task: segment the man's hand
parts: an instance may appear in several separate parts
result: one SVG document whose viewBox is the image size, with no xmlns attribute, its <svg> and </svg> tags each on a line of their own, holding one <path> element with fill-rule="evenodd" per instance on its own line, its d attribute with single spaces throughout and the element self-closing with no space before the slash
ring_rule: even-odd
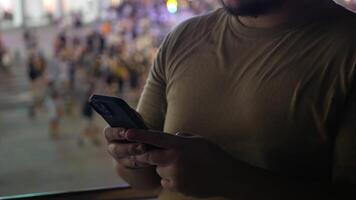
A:
<svg viewBox="0 0 356 200">
<path fill-rule="evenodd" d="M 149 150 L 149 147 L 143 144 L 130 142 L 124 137 L 125 133 L 125 129 L 107 127 L 104 132 L 106 139 L 108 143 L 108 151 L 110 155 L 114 158 L 115 162 L 115 167 L 118 174 L 133 187 L 137 189 L 148 190 L 153 192 L 153 195 L 157 195 L 161 189 L 160 184 L 160 178 L 156 172 L 156 167 L 147 163 L 140 162 L 134 159 L 137 155 L 143 154 L 147 150 Z"/>
<path fill-rule="evenodd" d="M 235 176 L 233 174 L 235 170 L 234 168 L 235 160 L 213 143 L 201 137 L 185 134 L 170 135 L 165 133 L 140 130 L 128 130 L 122 133 L 122 137 L 131 142 L 147 144 L 154 146 L 158 148 L 146 152 L 142 154 L 136 154 L 133 159 L 140 163 L 148 164 L 157 166 L 156 170 L 161 179 L 161 184 L 164 189 L 179 192 L 190 196 L 199 197 L 209 197 L 222 195 L 221 186 L 225 186 L 232 183 Z"/>
<path fill-rule="evenodd" d="M 124 167 L 130 169 L 136 169 L 148 167 L 153 166 L 149 164 L 137 161 L 135 158 L 135 156 L 145 153 L 147 148 L 147 145 L 142 144 L 133 142 L 129 142 L 125 137 L 125 131 L 127 130 L 120 128 L 116 128 L 106 127 L 104 131 L 105 137 L 108 143 L 108 151 L 111 156 L 116 160 L 117 164 L 121 165 L 121 167 Z"/>
</svg>

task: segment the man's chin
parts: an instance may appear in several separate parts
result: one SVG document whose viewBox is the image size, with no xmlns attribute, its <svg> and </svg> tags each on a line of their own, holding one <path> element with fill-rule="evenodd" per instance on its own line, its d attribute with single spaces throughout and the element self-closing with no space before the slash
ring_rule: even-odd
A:
<svg viewBox="0 0 356 200">
<path fill-rule="evenodd" d="M 239 4 L 240 0 L 220 0 L 222 5 L 223 5 L 224 9 L 230 14 L 232 15 L 239 16 L 240 14 L 240 13 L 238 9 L 239 8 Z"/>
<path fill-rule="evenodd" d="M 224 8 L 229 14 L 234 16 L 251 17 L 255 17 L 259 15 L 260 13 L 260 11 L 256 12 L 255 8 L 248 5 L 247 6 L 242 5 L 241 7 L 241 0 L 221 0 L 221 2 Z"/>
<path fill-rule="evenodd" d="M 266 15 L 272 12 L 273 12 L 282 6 L 286 1 L 287 0 L 271 0 L 261 1 L 257 0 L 244 3 L 240 0 L 221 0 L 221 2 L 226 11 L 230 14 L 235 16 L 254 17 L 260 16 L 262 15 Z"/>
<path fill-rule="evenodd" d="M 223 4 L 229 7 L 238 7 L 240 3 L 241 0 L 221 0 Z"/>
<path fill-rule="evenodd" d="M 260 15 L 260 12 L 256 13 L 257 12 L 252 12 L 248 10 L 242 10 L 238 8 L 240 7 L 236 7 L 224 5 L 224 9 L 231 15 L 235 16 L 248 17 L 256 17 Z"/>
</svg>

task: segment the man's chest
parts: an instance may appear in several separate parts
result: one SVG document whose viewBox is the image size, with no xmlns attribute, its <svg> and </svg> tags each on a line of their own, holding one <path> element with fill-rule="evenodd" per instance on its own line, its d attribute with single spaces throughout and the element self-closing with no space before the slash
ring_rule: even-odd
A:
<svg viewBox="0 0 356 200">
<path fill-rule="evenodd" d="M 315 166 L 316 162 L 325 165 L 328 159 L 330 143 L 327 120 L 337 110 L 337 104 L 331 101 L 337 96 L 337 88 L 331 89 L 328 83 L 332 82 L 332 78 L 323 73 L 322 66 L 314 66 L 312 61 L 291 57 L 284 60 L 278 57 L 261 59 L 254 57 L 248 59 L 236 57 L 236 62 L 228 59 L 223 62 L 216 57 L 205 54 L 198 54 L 192 59 L 188 58 L 181 63 L 180 70 L 176 70 L 170 79 L 167 89 L 167 111 L 165 127 L 166 132 L 189 132 L 201 135 L 217 143 L 238 158 L 259 166 L 279 170 L 279 169 L 297 171 Z M 329 105 L 328 109 L 324 105 Z"/>
</svg>

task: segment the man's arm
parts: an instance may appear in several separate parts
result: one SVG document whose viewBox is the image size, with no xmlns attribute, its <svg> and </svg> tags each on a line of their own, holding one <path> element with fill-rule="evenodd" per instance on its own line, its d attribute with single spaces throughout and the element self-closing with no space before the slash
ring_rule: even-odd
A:
<svg viewBox="0 0 356 200">
<path fill-rule="evenodd" d="M 156 194 L 161 190 L 160 179 L 156 171 L 156 167 L 152 165 L 148 165 L 145 163 L 135 163 L 133 157 L 138 154 L 134 149 L 136 144 L 126 144 L 117 142 L 117 140 L 121 140 L 120 135 L 117 130 L 108 128 L 106 130 L 106 137 L 109 143 L 109 152 L 115 160 L 116 170 L 119 175 L 133 187 L 138 189 L 151 190 Z M 138 106 L 138 111 L 148 127 L 153 130 L 163 130 L 166 106 L 166 98 L 165 93 L 166 87 L 166 83 L 164 71 L 166 54 L 169 37 L 168 35 L 160 48 L 152 67 Z"/>
<path fill-rule="evenodd" d="M 155 171 L 155 166 L 142 162 L 138 162 L 133 159 L 136 156 L 141 154 L 146 151 L 147 147 L 145 145 L 138 143 L 130 143 L 121 135 L 126 129 L 106 127 L 104 131 L 104 134 L 108 144 L 107 147 L 109 153 L 115 161 L 115 168 L 119 176 L 121 177 L 133 187 L 137 189 L 150 190 L 157 193 L 160 188 L 160 180 L 158 176 Z"/>
<path fill-rule="evenodd" d="M 278 199 L 314 199 L 333 200 L 356 198 L 355 172 L 355 165 L 356 161 L 355 152 L 355 143 L 354 130 L 356 123 L 344 123 L 352 125 L 352 129 L 342 128 L 336 139 L 335 163 L 340 163 L 337 165 L 347 166 L 342 169 L 334 168 L 335 174 L 343 174 L 343 176 L 337 175 L 334 181 L 324 182 L 312 179 L 308 180 L 282 176 L 260 168 L 254 167 L 244 162 L 240 161 L 229 155 L 213 143 L 201 137 L 192 135 L 183 134 L 173 135 L 150 131 L 138 130 L 129 130 L 125 132 L 124 137 L 129 141 L 150 144 L 161 148 L 160 150 L 150 151 L 135 157 L 137 161 L 151 164 L 157 166 L 157 172 L 161 179 L 161 185 L 166 190 L 176 191 L 189 196 L 206 198 L 209 197 L 221 196 L 231 199 L 269 199 L 273 200 Z M 343 157 L 342 162 L 337 157 Z M 342 151 L 338 150 L 341 146 Z"/>
</svg>

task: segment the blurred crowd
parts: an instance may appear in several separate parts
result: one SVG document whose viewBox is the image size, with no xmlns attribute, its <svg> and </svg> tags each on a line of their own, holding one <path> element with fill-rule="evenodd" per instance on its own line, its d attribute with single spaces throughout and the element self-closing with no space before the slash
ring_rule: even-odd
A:
<svg viewBox="0 0 356 200">
<path fill-rule="evenodd" d="M 53 52 L 43 52 L 38 43 L 49 41 L 42 41 L 32 29 L 24 29 L 23 41 L 26 52 L 28 78 L 30 82 L 32 102 L 29 108 L 29 117 L 34 118 L 41 112 L 37 111 L 45 109 L 49 118 L 50 136 L 57 139 L 61 133 L 60 126 L 63 116 L 80 113 L 84 125 L 81 133 L 78 138 L 78 143 L 82 145 L 84 138 L 90 138 L 96 145 L 98 140 L 96 136 L 99 129 L 95 123 L 93 111 L 88 103 L 88 99 L 92 93 L 122 97 L 133 104 L 137 102 L 152 62 L 161 43 L 168 32 L 175 26 L 190 17 L 210 11 L 220 6 L 219 1 L 215 0 L 195 1 L 191 0 L 177 0 L 178 8 L 170 10 L 165 1 L 149 0 L 123 0 L 120 5 L 111 7 L 106 10 L 100 23 L 84 24 L 82 18 L 82 14 L 78 12 L 71 15 L 71 20 L 64 20 L 57 23 L 58 30 L 54 41 L 50 41 L 53 45 Z M 14 59 L 2 40 L 0 35 L 0 72 L 9 72 Z M 333 0 L 339 3 L 348 3 L 349 9 L 356 8 L 355 0 Z"/>
<path fill-rule="evenodd" d="M 30 117 L 35 117 L 39 107 L 46 106 L 50 120 L 50 129 L 51 137 L 56 138 L 60 137 L 60 121 L 64 115 L 73 113 L 79 108 L 85 122 L 82 133 L 78 136 L 78 143 L 82 144 L 85 138 L 89 138 L 94 144 L 98 144 L 97 134 L 99 130 L 93 119 L 93 112 L 88 103 L 88 98 L 94 93 L 123 97 L 132 101 L 137 101 L 142 87 L 158 48 L 165 36 L 175 25 L 192 16 L 204 13 L 219 6 L 216 0 L 197 1 L 183 0 L 178 1 L 179 8 L 174 13 L 168 9 L 165 2 L 153 0 L 125 0 L 118 6 L 110 7 L 105 14 L 103 22 L 88 26 L 92 28 L 83 27 L 80 16 L 76 14 L 72 24 L 59 25 L 59 30 L 53 45 L 53 57 L 47 59 L 37 45 L 40 39 L 30 31 L 24 31 L 24 41 L 28 56 L 28 75 L 31 82 L 31 87 L 33 102 L 29 110 Z M 134 98 L 130 100 L 130 96 Z"/>
</svg>

